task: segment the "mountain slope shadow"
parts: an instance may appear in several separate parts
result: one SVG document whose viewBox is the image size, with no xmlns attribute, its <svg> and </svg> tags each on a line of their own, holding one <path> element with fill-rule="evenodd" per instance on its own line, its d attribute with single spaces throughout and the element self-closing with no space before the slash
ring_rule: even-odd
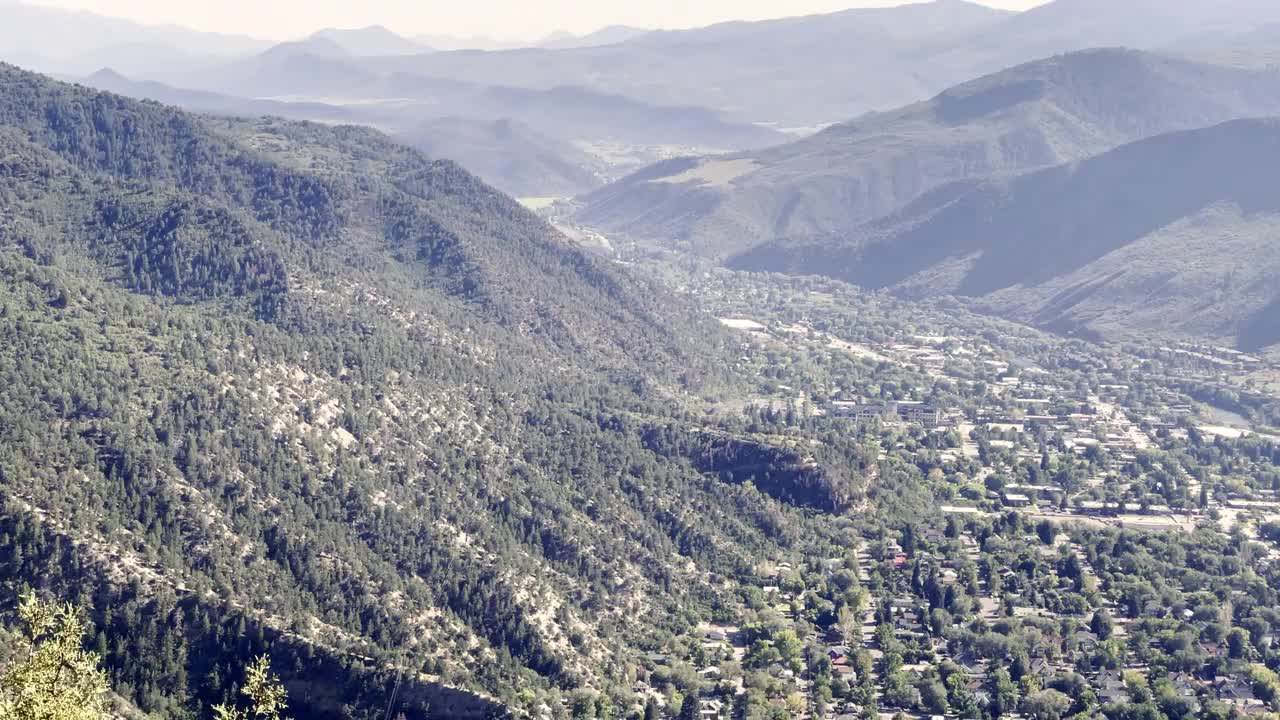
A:
<svg viewBox="0 0 1280 720">
<path fill-rule="evenodd" d="M 1202 130 L 1171 134 L 1132 144 L 1090 160 L 1004 181 L 939 189 L 894 216 L 871 225 L 864 235 L 865 241 L 826 249 L 811 247 L 801 261 L 808 268 L 843 268 L 843 279 L 874 288 L 892 287 L 923 271 L 961 258 L 973 258 L 972 265 L 953 290 L 959 295 L 982 296 L 1017 284 L 1032 286 L 1067 275 L 1170 224 L 1217 203 L 1235 203 L 1245 215 L 1280 211 L 1280 197 L 1273 190 L 1280 178 L 1280 121 L 1249 119 Z"/>
<path fill-rule="evenodd" d="M 1280 343 L 1280 296 L 1261 309 L 1256 312 L 1245 322 L 1237 339 L 1237 344 L 1240 349 L 1247 352 L 1254 352 Z"/>
</svg>

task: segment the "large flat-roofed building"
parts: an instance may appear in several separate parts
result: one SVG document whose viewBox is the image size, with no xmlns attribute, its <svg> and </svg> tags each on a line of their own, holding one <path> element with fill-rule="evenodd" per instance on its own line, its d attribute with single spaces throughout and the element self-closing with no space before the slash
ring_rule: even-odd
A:
<svg viewBox="0 0 1280 720">
<path fill-rule="evenodd" d="M 942 416 L 941 410 L 934 405 L 916 402 L 864 403 L 841 401 L 831 403 L 830 414 L 834 417 L 847 418 L 862 422 L 868 422 L 873 420 L 896 421 L 920 424 L 926 427 L 935 427 L 940 424 Z"/>
<path fill-rule="evenodd" d="M 838 401 L 832 403 L 830 414 L 835 417 L 852 419 L 861 422 L 868 422 L 874 420 L 897 420 L 897 413 L 896 404 L 890 403 L 867 403 Z"/>
<path fill-rule="evenodd" d="M 935 427 L 940 424 L 942 415 L 941 410 L 935 405 L 924 403 L 898 403 L 896 412 L 903 421 L 920 424 L 929 428 Z"/>
</svg>

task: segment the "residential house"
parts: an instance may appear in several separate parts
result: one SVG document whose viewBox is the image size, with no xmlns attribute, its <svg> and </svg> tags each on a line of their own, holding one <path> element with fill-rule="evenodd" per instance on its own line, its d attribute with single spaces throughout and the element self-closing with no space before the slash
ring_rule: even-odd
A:
<svg viewBox="0 0 1280 720">
<path fill-rule="evenodd" d="M 1022 493 L 1006 492 L 1003 493 L 1002 502 L 1006 507 L 1015 508 L 1025 508 L 1031 506 L 1033 502 L 1032 498 Z"/>
<path fill-rule="evenodd" d="M 1096 684 L 1096 695 L 1100 703 L 1104 705 L 1113 705 L 1128 702 L 1130 698 L 1122 672 L 1112 670 L 1108 670 L 1101 673 Z"/>
<path fill-rule="evenodd" d="M 1228 705 L 1238 708 L 1245 708 L 1263 705 L 1262 701 L 1257 699 L 1250 683 L 1240 677 L 1220 677 L 1215 682 L 1215 689 L 1219 700 Z"/>
<path fill-rule="evenodd" d="M 1195 707 L 1199 708 L 1199 696 L 1201 688 L 1201 683 L 1192 676 L 1186 673 L 1176 673 L 1170 676 L 1170 681 L 1176 696 L 1185 700 L 1191 701 Z"/>
<path fill-rule="evenodd" d="M 1083 630 L 1079 630 L 1071 636 L 1069 642 L 1071 647 L 1080 652 L 1091 653 L 1097 650 L 1100 644 L 1100 640 L 1097 635 L 1089 631 Z"/>
</svg>

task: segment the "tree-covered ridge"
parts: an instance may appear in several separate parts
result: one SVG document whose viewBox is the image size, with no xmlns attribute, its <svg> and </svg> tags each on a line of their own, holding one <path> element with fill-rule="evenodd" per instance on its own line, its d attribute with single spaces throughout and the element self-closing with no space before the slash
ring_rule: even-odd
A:
<svg viewBox="0 0 1280 720">
<path fill-rule="evenodd" d="M 257 242 L 253 230 L 224 208 L 202 204 L 196 198 L 108 197 L 97 201 L 89 223 L 93 251 L 110 267 L 119 268 L 124 284 L 141 292 L 194 300 L 252 296 L 264 317 L 270 317 L 287 292 L 287 272 L 280 255 L 264 248 Z"/>
<path fill-rule="evenodd" d="M 258 219 L 313 239 L 331 237 L 340 222 L 331 189 L 318 178 L 277 166 L 208 131 L 201 118 L 174 109 L 52 82 L 9 66 L 0 66 L 0 85 L 6 99 L 0 112 L 0 124 L 23 133 L 31 143 L 47 148 L 80 170 L 104 175 L 125 183 L 160 183 L 214 199 L 252 208 Z"/>
<path fill-rule="evenodd" d="M 716 330 L 650 282 L 632 278 L 566 244 L 550 227 L 450 163 L 432 162 L 367 130 L 260 120 L 210 120 L 67 86 L 4 67 L 0 139 L 0 411 L 1 585 L 30 584 L 70 599 L 113 639 L 102 648 L 117 693 L 159 717 L 191 717 L 234 695 L 234 669 L 268 650 L 287 684 L 311 697 L 310 716 L 339 717 L 344 705 L 383 709 L 395 672 L 408 677 L 401 707 L 410 716 L 481 717 L 500 706 L 447 688 L 494 696 L 514 713 L 558 705 L 561 693 L 584 687 L 620 697 L 635 657 L 719 611 L 730 601 L 716 579 L 748 573 L 759 556 L 824 541 L 821 523 L 789 504 L 795 493 L 761 491 L 744 476 L 725 483 L 714 468 L 648 446 L 644 434 L 657 423 L 690 448 L 705 428 L 696 397 L 732 381 Z M 856 459 L 832 458 L 843 502 L 859 491 Z"/>
<path fill-rule="evenodd" d="M 690 326 L 689 313 L 677 312 L 654 286 L 618 275 L 567 243 L 549 226 L 449 161 L 432 161 L 370 129 L 280 121 L 206 119 L 154 104 L 51 82 L 8 66 L 0 66 L 0 86 L 6 98 L 0 121 L 17 138 L 52 152 L 58 160 L 88 175 L 108 193 L 158 192 L 186 194 L 260 224 L 259 236 L 268 229 L 290 240 L 288 248 L 273 248 L 290 261 L 314 264 L 316 251 L 330 261 L 317 269 L 321 282 L 342 266 L 384 270 L 405 260 L 404 244 L 411 243 L 430 269 L 449 255 L 450 262 L 425 275 L 452 293 L 480 305 L 487 318 L 547 338 L 568 351 L 600 355 L 615 351 L 646 364 L 665 359 L 669 375 L 710 369 L 715 360 L 692 356 L 686 334 L 713 335 L 707 327 Z M 82 195 L 81 189 L 50 188 L 60 202 Z M 154 282 L 155 286 L 173 285 L 174 277 Z M 200 216 L 183 220 L 200 225 Z"/>
</svg>

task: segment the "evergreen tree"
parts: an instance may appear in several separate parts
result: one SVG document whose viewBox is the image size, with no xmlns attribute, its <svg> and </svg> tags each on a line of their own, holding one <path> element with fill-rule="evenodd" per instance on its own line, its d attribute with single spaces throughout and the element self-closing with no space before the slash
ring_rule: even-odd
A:
<svg viewBox="0 0 1280 720">
<path fill-rule="evenodd" d="M 685 695 L 682 702 L 680 712 L 676 720 L 698 720 L 700 715 L 700 703 L 698 698 L 695 694 Z"/>
<path fill-rule="evenodd" d="M 21 623 L 10 663 L 0 674 L 0 720 L 102 720 L 107 717 L 107 675 L 100 667 L 101 657 L 81 647 L 87 627 L 74 607 L 41 601 L 33 592 L 26 592 L 19 601 L 18 614 Z"/>
<path fill-rule="evenodd" d="M 224 704 L 219 704 L 213 708 L 215 720 L 280 720 L 281 715 L 287 704 L 287 693 L 277 676 L 272 674 L 269 659 L 265 656 L 261 656 L 246 669 L 246 682 L 241 692 L 250 700 L 250 706 L 246 709 L 240 709 Z"/>
</svg>

